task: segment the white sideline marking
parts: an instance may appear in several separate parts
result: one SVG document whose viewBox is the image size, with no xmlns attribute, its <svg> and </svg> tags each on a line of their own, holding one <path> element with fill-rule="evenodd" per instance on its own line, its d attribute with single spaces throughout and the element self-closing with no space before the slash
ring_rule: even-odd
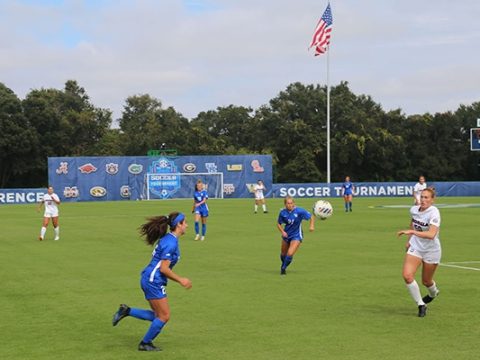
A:
<svg viewBox="0 0 480 360">
<path fill-rule="evenodd" d="M 461 266 L 457 265 L 449 264 L 440 263 L 441 266 L 456 268 L 464 269 L 469 270 L 480 271 L 480 268 L 475 268 L 471 267 Z"/>
<path fill-rule="evenodd" d="M 449 262 L 445 264 L 473 264 L 480 263 L 480 261 L 464 261 L 462 262 Z"/>
</svg>

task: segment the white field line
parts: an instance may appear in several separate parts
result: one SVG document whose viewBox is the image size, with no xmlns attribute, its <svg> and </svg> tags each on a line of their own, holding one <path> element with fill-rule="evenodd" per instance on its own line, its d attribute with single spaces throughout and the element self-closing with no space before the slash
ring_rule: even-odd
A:
<svg viewBox="0 0 480 360">
<path fill-rule="evenodd" d="M 448 264 L 440 263 L 440 266 L 442 266 L 456 268 L 463 269 L 467 270 L 480 271 L 480 268 L 475 268 L 471 267 L 461 266 L 450 264 Z"/>
</svg>

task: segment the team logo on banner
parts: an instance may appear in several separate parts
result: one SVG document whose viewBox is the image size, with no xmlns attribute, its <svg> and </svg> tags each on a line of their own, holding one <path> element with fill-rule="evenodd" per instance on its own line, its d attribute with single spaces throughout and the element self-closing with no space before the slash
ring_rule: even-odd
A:
<svg viewBox="0 0 480 360">
<path fill-rule="evenodd" d="M 180 175 L 177 174 L 178 172 L 174 162 L 162 157 L 158 160 L 153 162 L 149 169 L 149 173 L 147 178 L 149 191 L 162 199 L 170 198 L 180 187 Z"/>
<path fill-rule="evenodd" d="M 128 172 L 129 172 L 134 175 L 136 175 L 140 174 L 143 170 L 143 165 L 139 164 L 132 164 L 128 166 Z"/>
<path fill-rule="evenodd" d="M 60 164 L 58 168 L 56 170 L 56 174 L 60 175 L 61 174 L 68 174 L 68 162 L 60 162 Z"/>
<path fill-rule="evenodd" d="M 224 184 L 223 190 L 225 195 L 230 195 L 235 192 L 235 188 L 234 184 Z"/>
<path fill-rule="evenodd" d="M 81 172 L 81 173 L 85 174 L 89 174 L 93 172 L 97 171 L 97 169 L 93 164 L 89 163 L 87 163 L 78 168 Z"/>
<path fill-rule="evenodd" d="M 218 172 L 217 169 L 217 165 L 214 163 L 205 163 L 205 167 L 206 167 L 208 173 L 214 173 Z"/>
<path fill-rule="evenodd" d="M 79 197 L 79 191 L 76 185 L 72 187 L 65 187 L 63 193 L 64 197 L 67 198 L 75 198 Z"/>
<path fill-rule="evenodd" d="M 103 187 L 99 186 L 95 186 L 90 189 L 90 195 L 94 197 L 102 197 L 106 195 L 107 194 L 107 190 Z"/>
<path fill-rule="evenodd" d="M 252 160 L 251 164 L 253 171 L 254 172 L 258 173 L 262 173 L 264 172 L 264 168 L 260 165 L 260 161 L 258 160 Z"/>
<path fill-rule="evenodd" d="M 243 169 L 243 165 L 241 164 L 227 164 L 227 171 L 242 171 Z"/>
<path fill-rule="evenodd" d="M 130 198 L 131 195 L 130 188 L 128 185 L 125 185 L 120 188 L 120 194 L 122 198 Z"/>
<path fill-rule="evenodd" d="M 183 168 L 184 172 L 188 173 L 192 173 L 196 171 L 196 165 L 192 163 L 187 163 L 183 165 Z"/>
<path fill-rule="evenodd" d="M 106 172 L 111 175 L 114 175 L 118 173 L 119 169 L 119 165 L 115 163 L 109 163 L 107 164 L 106 165 Z"/>
</svg>

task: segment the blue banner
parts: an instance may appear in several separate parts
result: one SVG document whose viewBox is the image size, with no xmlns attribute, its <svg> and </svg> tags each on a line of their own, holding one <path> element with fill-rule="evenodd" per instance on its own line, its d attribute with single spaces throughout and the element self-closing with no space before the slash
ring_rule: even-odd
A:
<svg viewBox="0 0 480 360">
<path fill-rule="evenodd" d="M 293 197 L 302 198 L 342 197 L 342 183 L 304 183 L 302 184 L 274 184 L 272 197 L 284 197 L 288 195 Z M 354 196 L 359 197 L 403 197 L 408 196 L 413 197 L 413 188 L 416 182 L 385 182 L 383 183 L 354 183 Z M 427 185 L 435 188 L 437 196 L 480 196 L 480 182 L 429 182 Z"/>
<path fill-rule="evenodd" d="M 272 189 L 272 159 L 270 155 L 232 155 L 228 156 L 192 156 L 120 157 L 54 157 L 48 159 L 49 182 L 63 201 L 86 201 L 139 200 L 149 198 L 163 199 L 172 198 L 193 198 L 195 180 L 201 179 L 208 188 L 209 196 L 213 197 L 234 198 L 241 198 L 252 197 L 252 186 L 259 180 L 263 181 L 267 189 Z M 223 178 L 223 187 L 219 184 Z"/>
<path fill-rule="evenodd" d="M 43 196 L 47 191 L 46 187 L 45 189 L 0 189 L 0 204 L 11 204 L 34 203 L 39 203 L 43 198 Z"/>
</svg>

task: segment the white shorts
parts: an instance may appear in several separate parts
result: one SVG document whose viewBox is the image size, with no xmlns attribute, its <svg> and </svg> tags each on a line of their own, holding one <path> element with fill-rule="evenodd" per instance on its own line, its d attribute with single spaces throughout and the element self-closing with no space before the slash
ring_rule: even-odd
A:
<svg viewBox="0 0 480 360">
<path fill-rule="evenodd" d="M 424 262 L 430 264 L 439 264 L 441 259 L 441 249 L 430 251 L 422 251 L 415 249 L 411 245 L 407 251 L 407 254 L 420 258 Z"/>
<path fill-rule="evenodd" d="M 57 217 L 59 216 L 58 211 L 45 211 L 44 213 L 44 217 L 50 218 Z"/>
<path fill-rule="evenodd" d="M 255 196 L 255 200 L 263 200 L 264 199 L 264 195 L 263 194 L 261 195 L 257 195 Z"/>
</svg>

